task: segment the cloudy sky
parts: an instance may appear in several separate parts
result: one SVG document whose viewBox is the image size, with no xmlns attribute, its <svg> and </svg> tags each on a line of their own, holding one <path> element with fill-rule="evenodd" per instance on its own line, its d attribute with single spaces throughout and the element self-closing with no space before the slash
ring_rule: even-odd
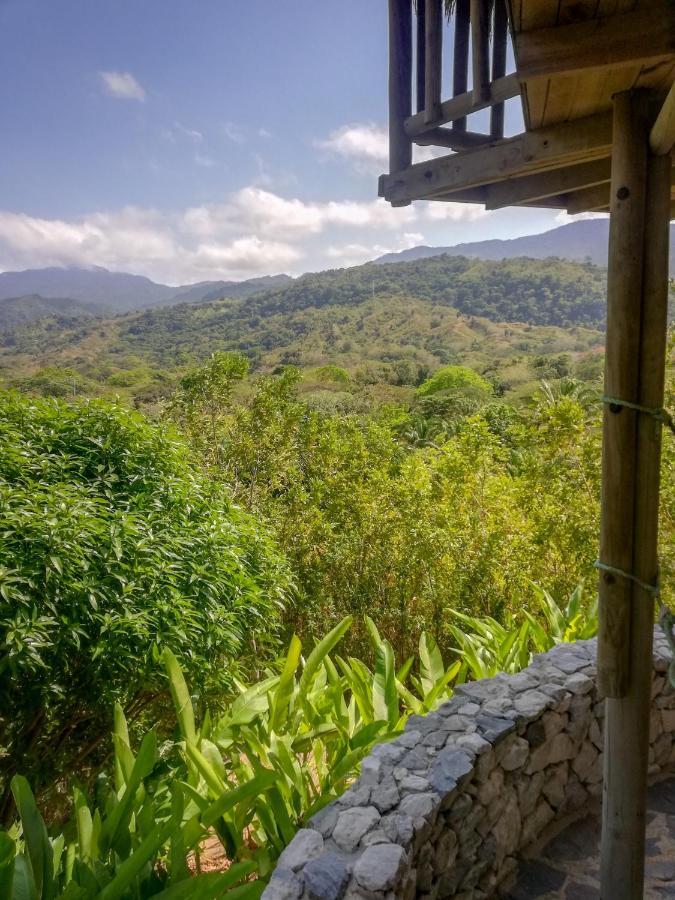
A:
<svg viewBox="0 0 675 900">
<path fill-rule="evenodd" d="M 382 253 L 424 243 L 435 245 L 543 231 L 560 223 L 554 212 L 510 210 L 487 214 L 473 205 L 427 203 L 394 210 L 377 198 L 377 175 L 386 169 L 386 0 L 35 0 L 0 0 L 0 271 L 52 265 L 95 265 L 142 274 L 170 283 L 223 278 L 239 279 L 284 271 L 292 274 L 359 263 Z"/>
</svg>

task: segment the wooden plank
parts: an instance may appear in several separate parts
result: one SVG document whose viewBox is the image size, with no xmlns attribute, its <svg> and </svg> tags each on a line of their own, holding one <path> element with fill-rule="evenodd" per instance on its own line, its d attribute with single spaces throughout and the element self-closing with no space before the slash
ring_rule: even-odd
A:
<svg viewBox="0 0 675 900">
<path fill-rule="evenodd" d="M 487 184 L 513 176 L 562 167 L 607 156 L 610 151 L 612 138 L 612 122 L 610 113 L 530 132 L 498 142 L 487 147 L 445 156 L 411 166 L 404 170 L 380 178 L 380 195 L 391 201 L 412 200 L 483 184 Z"/>
<path fill-rule="evenodd" d="M 618 94 L 614 101 L 614 141 L 612 157 L 611 204 L 607 288 L 608 298 L 604 390 L 606 395 L 635 403 L 638 399 L 638 374 L 643 258 L 643 232 L 645 219 L 647 154 L 646 105 L 644 96 L 627 93 Z M 625 572 L 632 573 L 634 536 L 633 525 L 636 467 L 636 412 L 627 408 L 605 404 L 603 426 L 600 562 Z M 598 676 L 600 692 L 608 697 L 624 697 L 628 688 L 629 668 L 631 580 L 601 570 L 599 581 L 600 615 L 598 646 Z M 610 892 L 603 896 L 614 898 L 620 896 Z"/>
<path fill-rule="evenodd" d="M 453 75 L 453 98 L 467 92 L 468 80 L 469 51 L 470 37 L 470 13 L 469 0 L 456 0 L 454 26 Z M 465 115 L 454 119 L 454 128 L 461 130 L 466 129 L 466 120 Z"/>
<path fill-rule="evenodd" d="M 490 95 L 489 25 L 490 19 L 490 9 L 489 0 L 470 0 L 471 29 L 472 41 L 472 68 L 474 105 L 478 105 L 487 101 Z"/>
<path fill-rule="evenodd" d="M 425 105 L 425 71 L 426 61 L 425 8 L 425 3 L 419 2 L 416 6 L 416 75 L 415 79 L 416 85 L 416 111 L 419 113 L 424 111 Z"/>
<path fill-rule="evenodd" d="M 568 194 L 566 207 L 569 214 L 578 214 L 583 212 L 600 211 L 608 208 L 610 204 L 610 186 L 609 182 L 584 189 L 576 191 Z"/>
<path fill-rule="evenodd" d="M 506 0 L 494 0 L 494 15 L 491 77 L 493 81 L 498 78 L 504 77 L 506 70 L 506 58 L 508 23 Z M 504 102 L 492 105 L 490 115 L 490 134 L 493 139 L 504 138 Z"/>
<path fill-rule="evenodd" d="M 656 155 L 665 155 L 670 153 L 675 143 L 675 82 L 671 87 L 651 130 L 649 140 L 651 151 Z"/>
<path fill-rule="evenodd" d="M 487 134 L 457 130 L 454 126 L 450 129 L 444 128 L 436 128 L 426 132 L 415 139 L 415 143 L 422 146 L 430 145 L 449 148 L 455 150 L 463 150 L 485 145 L 490 143 L 491 139 Z"/>
<path fill-rule="evenodd" d="M 600 69 L 634 61 L 646 62 L 671 57 L 675 52 L 675 5 L 667 3 L 656 6 L 638 7 L 630 12 L 584 22 L 538 29 L 516 35 L 514 49 L 519 77 L 523 80 L 591 69 Z"/>
<path fill-rule="evenodd" d="M 555 195 L 564 194 L 608 182 L 611 177 L 611 159 L 607 158 L 563 168 L 550 172 L 539 173 L 495 182 L 487 187 L 486 208 L 492 210 L 539 200 Z"/>
<path fill-rule="evenodd" d="M 601 852 L 602 896 L 618 900 L 632 900 L 643 895 L 647 776 L 649 757 L 650 703 L 652 680 L 652 648 L 654 617 L 654 595 L 638 584 L 633 584 L 630 617 L 629 683 L 625 697 L 606 701 L 605 754 L 605 774 Z M 647 215 L 645 219 L 640 328 L 638 353 L 637 398 L 641 405 L 657 409 L 663 405 L 668 299 L 668 256 L 670 201 L 670 162 L 666 158 L 653 156 L 648 161 L 646 193 Z M 635 460 L 635 495 L 632 527 L 634 532 L 632 572 L 645 584 L 655 584 L 658 574 L 657 536 L 658 532 L 659 485 L 662 426 L 648 415 L 638 415 Z"/>
<path fill-rule="evenodd" d="M 412 159 L 412 143 L 404 128 L 405 120 L 411 115 L 412 91 L 412 9 L 411 0 L 389 0 L 389 163 L 391 173 L 410 167 Z"/>
<path fill-rule="evenodd" d="M 408 118 L 405 124 L 405 130 L 410 137 L 414 137 L 433 127 L 438 127 L 486 108 L 491 105 L 504 101 L 516 96 L 520 93 L 520 84 L 518 76 L 514 73 L 492 82 L 489 87 L 489 95 L 483 102 L 476 104 L 472 91 L 468 91 L 442 103 L 440 118 L 434 123 L 425 123 L 423 114 L 417 114 Z"/>
<path fill-rule="evenodd" d="M 442 48 L 443 26 L 443 0 L 424 0 L 425 12 L 425 95 L 424 120 L 426 124 L 436 122 L 440 116 L 442 80 Z"/>
</svg>

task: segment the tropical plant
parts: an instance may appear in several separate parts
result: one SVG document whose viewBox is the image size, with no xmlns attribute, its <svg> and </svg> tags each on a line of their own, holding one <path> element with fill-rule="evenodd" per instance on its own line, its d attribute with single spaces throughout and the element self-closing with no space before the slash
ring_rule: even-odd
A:
<svg viewBox="0 0 675 900">
<path fill-rule="evenodd" d="M 215 701 L 247 659 L 275 648 L 280 606 L 290 588 L 286 566 L 260 526 L 231 504 L 224 489 L 198 473 L 190 464 L 187 447 L 173 435 L 118 406 L 95 402 L 67 403 L 7 395 L 0 397 L 0 697 L 0 821 L 10 812 L 9 780 L 20 765 L 36 790 L 60 774 L 91 765 L 110 726 L 110 711 L 118 700 L 133 721 L 150 708 L 163 689 L 159 647 L 171 647 L 192 680 Z"/>
</svg>

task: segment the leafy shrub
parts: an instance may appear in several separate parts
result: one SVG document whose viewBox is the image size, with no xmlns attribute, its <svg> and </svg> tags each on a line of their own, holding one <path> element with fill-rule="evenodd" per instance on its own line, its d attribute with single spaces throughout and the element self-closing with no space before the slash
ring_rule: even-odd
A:
<svg viewBox="0 0 675 900">
<path fill-rule="evenodd" d="M 255 521 L 232 506 L 223 490 L 192 470 L 186 448 L 167 432 L 116 405 L 33 400 L 4 394 L 0 403 L 0 538 L 2 545 L 0 588 L 0 788 L 6 790 L 18 761 L 35 786 L 81 764 L 95 752 L 109 725 L 109 711 L 118 699 L 133 720 L 159 696 L 159 647 L 171 647 L 199 691 L 218 692 L 231 682 L 239 661 L 274 644 L 278 612 L 289 583 L 283 562 Z"/>
<path fill-rule="evenodd" d="M 417 389 L 418 396 L 424 397 L 444 391 L 459 393 L 467 393 L 471 395 L 482 395 L 489 396 L 492 392 L 492 385 L 470 368 L 457 365 L 449 365 L 438 370 Z"/>
</svg>

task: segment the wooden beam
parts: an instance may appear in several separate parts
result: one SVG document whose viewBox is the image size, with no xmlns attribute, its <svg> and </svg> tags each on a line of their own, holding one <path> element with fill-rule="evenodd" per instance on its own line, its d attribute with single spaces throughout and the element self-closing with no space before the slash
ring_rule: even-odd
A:
<svg viewBox="0 0 675 900">
<path fill-rule="evenodd" d="M 652 647 L 654 620 L 654 594 L 637 583 L 631 586 L 628 686 L 624 698 L 606 700 L 603 808 L 603 830 L 601 842 L 601 896 L 618 900 L 632 900 L 643 897 L 647 774 L 649 758 L 650 702 L 652 682 Z M 667 326 L 670 193 L 670 160 L 652 155 L 647 162 L 646 187 L 646 215 L 644 227 L 641 294 L 635 304 L 640 312 L 637 380 L 637 402 L 645 407 L 659 408 L 663 405 Z M 662 426 L 649 415 L 637 415 L 636 430 L 632 573 L 644 584 L 655 584 L 658 576 L 657 548 L 661 438 Z M 636 418 L 625 408 L 614 418 Z M 641 139 L 647 145 L 646 128 L 642 127 Z"/>
<path fill-rule="evenodd" d="M 471 29 L 472 39 L 472 61 L 473 91 L 474 105 L 483 103 L 489 98 L 490 84 L 489 34 L 490 7 L 489 0 L 470 0 Z"/>
<path fill-rule="evenodd" d="M 508 179 L 489 185 L 487 191 L 486 209 L 493 210 L 533 202 L 552 196 L 594 186 L 609 181 L 611 174 L 611 161 L 609 157 L 556 170 Z"/>
<path fill-rule="evenodd" d="M 483 102 L 476 103 L 472 91 L 465 92 L 441 103 L 439 119 L 433 123 L 425 123 L 424 115 L 419 113 L 408 118 L 405 123 L 405 131 L 410 137 L 414 137 L 433 127 L 437 127 L 463 118 L 472 113 L 479 111 L 497 103 L 503 102 L 520 94 L 520 82 L 517 74 L 513 73 L 490 83 L 489 88 L 489 93 Z"/>
<path fill-rule="evenodd" d="M 412 159 L 412 143 L 404 128 L 405 119 L 411 115 L 412 90 L 412 0 L 389 0 L 389 159 L 390 171 L 395 172 L 410 166 Z"/>
<path fill-rule="evenodd" d="M 469 46 L 470 36 L 470 15 L 469 0 L 456 0 L 454 24 L 453 79 L 453 98 L 466 93 L 468 82 Z M 466 119 L 463 115 L 454 119 L 454 127 L 459 130 L 466 130 Z"/>
<path fill-rule="evenodd" d="M 504 77 L 506 70 L 506 58 L 508 23 L 508 17 L 506 5 L 506 0 L 494 0 L 494 18 L 491 80 Z M 501 139 L 504 135 L 504 101 L 492 106 L 490 112 L 490 134 L 493 139 Z"/>
<path fill-rule="evenodd" d="M 419 199 L 482 184 L 488 184 L 513 176 L 523 175 L 606 157 L 610 151 L 612 138 L 612 125 L 611 114 L 602 114 L 528 132 L 490 145 L 486 147 L 446 156 L 413 165 L 405 170 L 380 177 L 380 195 L 393 202 Z"/>
<path fill-rule="evenodd" d="M 650 150 L 656 155 L 665 155 L 671 152 L 675 144 L 675 82 L 670 89 L 650 133 Z"/>
<path fill-rule="evenodd" d="M 425 10 L 425 96 L 424 119 L 425 123 L 429 124 L 437 121 L 440 115 L 442 75 L 443 2 L 444 0 L 424 0 Z"/>
<path fill-rule="evenodd" d="M 465 150 L 489 144 L 491 140 L 489 136 L 481 133 L 458 130 L 454 127 L 449 129 L 445 128 L 435 128 L 417 137 L 414 142 L 421 146 L 431 146 L 446 147 L 455 150 Z"/>
<path fill-rule="evenodd" d="M 572 24 L 543 28 L 515 35 L 514 49 L 519 77 L 523 80 L 591 69 L 600 69 L 633 62 L 648 63 L 673 56 L 675 52 L 675 5 L 669 2 L 664 4 L 639 6 L 631 11 Z"/>
<path fill-rule="evenodd" d="M 610 184 L 608 180 L 606 183 L 600 184 L 595 186 L 572 192 L 567 195 L 567 199 L 566 208 L 568 213 L 572 215 L 585 212 L 602 211 L 608 209 L 610 205 Z"/>
</svg>

